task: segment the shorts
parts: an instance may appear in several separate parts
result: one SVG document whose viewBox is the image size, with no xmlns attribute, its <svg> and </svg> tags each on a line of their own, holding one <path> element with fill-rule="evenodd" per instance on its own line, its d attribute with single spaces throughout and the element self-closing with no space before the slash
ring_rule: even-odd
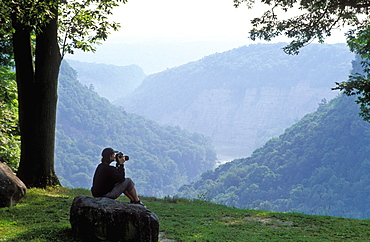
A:
<svg viewBox="0 0 370 242">
<path fill-rule="evenodd" d="M 112 199 L 116 199 L 117 198 L 123 193 L 126 191 L 130 191 L 133 189 L 135 184 L 134 183 L 131 178 L 124 178 L 126 179 L 122 182 L 117 183 L 111 191 L 104 195 L 103 196 L 103 197 L 107 197 Z"/>
</svg>

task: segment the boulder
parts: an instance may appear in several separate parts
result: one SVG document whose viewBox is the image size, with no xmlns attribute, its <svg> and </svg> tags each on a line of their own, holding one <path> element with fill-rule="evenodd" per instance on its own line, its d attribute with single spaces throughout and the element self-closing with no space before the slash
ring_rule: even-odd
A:
<svg viewBox="0 0 370 242">
<path fill-rule="evenodd" d="M 137 242 L 154 241 L 158 241 L 159 229 L 159 220 L 156 214 L 152 212 L 140 205 L 127 203 L 107 198 L 97 198 L 86 196 L 76 196 L 73 201 L 70 212 L 70 221 L 73 233 L 83 241 L 132 241 Z"/>
<path fill-rule="evenodd" d="M 23 198 L 26 193 L 27 189 L 25 185 L 13 172 L 9 166 L 2 162 L 0 162 L 0 207 L 7 207 L 12 206 L 19 202 L 20 199 Z"/>
</svg>

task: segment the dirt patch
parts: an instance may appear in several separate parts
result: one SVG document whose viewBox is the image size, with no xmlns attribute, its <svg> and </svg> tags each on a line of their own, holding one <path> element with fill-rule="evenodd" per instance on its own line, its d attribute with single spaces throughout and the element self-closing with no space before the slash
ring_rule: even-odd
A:
<svg viewBox="0 0 370 242">
<path fill-rule="evenodd" d="M 256 217 L 245 217 L 244 220 L 246 220 L 260 222 L 264 225 L 267 226 L 278 228 L 285 227 L 289 227 L 293 225 L 293 222 L 291 221 L 283 221 L 279 219 L 274 218 Z"/>
<path fill-rule="evenodd" d="M 227 220 L 226 223 L 231 224 L 243 223 L 247 220 L 248 221 L 260 222 L 263 225 L 275 228 L 279 228 L 286 227 L 284 228 L 291 227 L 292 227 L 293 223 L 292 221 L 285 221 L 275 218 L 257 217 L 253 217 L 247 216 L 249 217 L 245 217 L 242 219 L 236 219 L 233 217 L 223 217 L 223 219 Z"/>
</svg>

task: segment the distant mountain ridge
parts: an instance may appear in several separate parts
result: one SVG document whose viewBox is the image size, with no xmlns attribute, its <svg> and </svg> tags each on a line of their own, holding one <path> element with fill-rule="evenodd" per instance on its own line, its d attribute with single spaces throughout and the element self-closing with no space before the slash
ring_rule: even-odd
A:
<svg viewBox="0 0 370 242">
<path fill-rule="evenodd" d="M 106 98 L 111 101 L 113 101 L 119 98 L 123 95 L 127 95 L 131 93 L 140 85 L 142 81 L 146 76 L 143 71 L 139 66 L 135 65 L 122 66 L 110 65 L 99 63 L 92 63 L 82 62 L 74 60 L 67 60 L 70 66 L 77 71 L 78 75 L 78 81 L 97 92 L 101 96 Z"/>
<path fill-rule="evenodd" d="M 225 52 L 208 56 L 196 61 L 152 75 L 147 76 L 139 87 L 131 94 L 113 102 L 121 106 L 128 112 L 137 113 L 162 124 L 177 125 L 185 129 L 204 134 L 211 138 L 220 159 L 225 160 L 245 157 L 272 137 L 279 135 L 288 127 L 310 112 L 314 111 L 320 103 L 335 97 L 338 93 L 331 90 L 335 82 L 346 81 L 351 67 L 351 61 L 355 57 L 344 44 L 326 45 L 312 44 L 304 48 L 298 56 L 287 56 L 281 49 L 286 43 L 277 44 L 260 44 L 245 46 Z"/>
</svg>

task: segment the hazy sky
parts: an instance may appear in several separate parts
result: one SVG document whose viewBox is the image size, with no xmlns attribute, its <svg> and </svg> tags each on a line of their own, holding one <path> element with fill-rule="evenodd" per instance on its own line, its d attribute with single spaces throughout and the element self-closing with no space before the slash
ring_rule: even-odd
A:
<svg viewBox="0 0 370 242">
<path fill-rule="evenodd" d="M 78 52 L 73 56 L 68 55 L 65 59 L 72 59 L 90 62 L 123 65 L 137 64 L 148 74 L 157 72 L 198 59 L 217 52 L 222 52 L 248 44 L 255 43 L 248 39 L 248 33 L 250 29 L 249 21 L 253 18 L 259 16 L 263 13 L 263 9 L 257 6 L 251 10 L 245 6 L 235 9 L 232 0 L 189 0 L 185 1 L 173 0 L 131 0 L 120 6 L 112 17 L 114 21 L 121 23 L 120 31 L 113 33 L 103 45 L 99 46 L 95 54 Z M 327 42 L 343 42 L 343 32 L 332 38 Z M 273 41 L 287 41 L 281 38 Z"/>
<path fill-rule="evenodd" d="M 233 7 L 233 0 L 189 0 L 185 1 L 173 0 L 132 0 L 119 8 L 113 19 L 122 23 L 122 28 L 119 35 L 134 39 L 141 38 L 144 40 L 152 39 L 164 41 L 202 41 L 206 40 L 219 41 L 241 40 L 247 38 L 248 31 L 246 27 L 250 15 L 254 11 L 249 11 L 245 6 L 237 9 Z"/>
</svg>

